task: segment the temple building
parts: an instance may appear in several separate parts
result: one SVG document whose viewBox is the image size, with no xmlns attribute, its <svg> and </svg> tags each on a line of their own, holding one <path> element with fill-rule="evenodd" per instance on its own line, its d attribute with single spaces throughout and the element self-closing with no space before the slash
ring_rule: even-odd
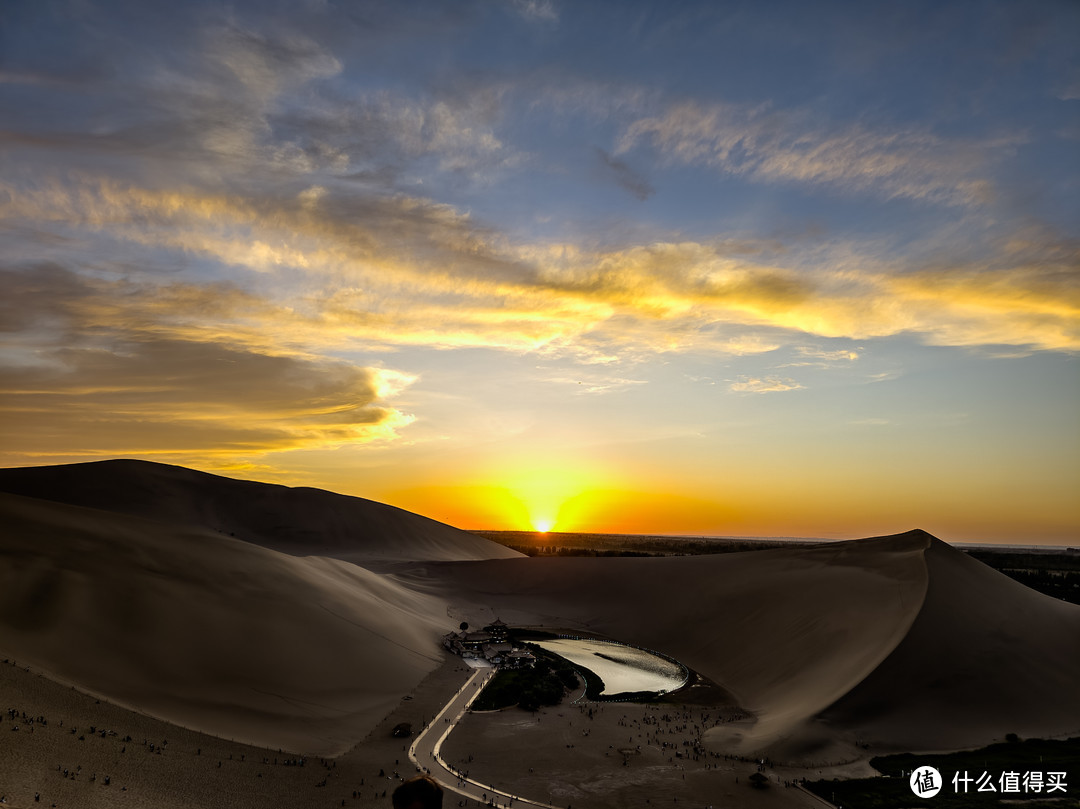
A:
<svg viewBox="0 0 1080 809">
<path fill-rule="evenodd" d="M 535 656 L 525 649 L 517 648 L 509 639 L 509 626 L 497 618 L 492 623 L 484 627 L 482 631 L 470 631 L 450 632 L 443 636 L 443 645 L 448 651 L 465 659 L 485 660 L 495 666 L 510 668 L 532 667 L 536 661 Z"/>
</svg>

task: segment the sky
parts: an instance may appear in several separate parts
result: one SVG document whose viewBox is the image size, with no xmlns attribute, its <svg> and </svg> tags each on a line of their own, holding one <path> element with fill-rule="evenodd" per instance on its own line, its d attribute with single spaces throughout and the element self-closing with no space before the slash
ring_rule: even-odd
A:
<svg viewBox="0 0 1080 809">
<path fill-rule="evenodd" d="M 6 0 L 0 29 L 0 466 L 23 466 L 135 457 L 286 485 L 313 486 L 394 504 L 463 528 L 845 538 L 923 529 L 949 541 L 1080 543 L 1080 50 L 1080 6 L 1072 2 L 583 2 L 491 0 L 452 2 L 100 2 L 96 0 Z"/>
</svg>

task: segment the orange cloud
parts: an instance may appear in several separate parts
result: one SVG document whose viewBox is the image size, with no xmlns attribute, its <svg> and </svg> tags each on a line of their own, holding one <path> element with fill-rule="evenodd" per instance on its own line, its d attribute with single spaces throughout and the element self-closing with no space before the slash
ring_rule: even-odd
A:
<svg viewBox="0 0 1080 809">
<path fill-rule="evenodd" d="M 757 393 L 781 392 L 802 389 L 802 385 L 791 379 L 771 376 L 765 378 L 743 377 L 730 385 L 731 391 Z"/>
<path fill-rule="evenodd" d="M 512 351 L 566 354 L 586 363 L 639 358 L 672 351 L 734 355 L 760 353 L 813 336 L 861 339 L 911 333 L 932 344 L 962 346 L 1016 345 L 1026 350 L 1080 350 L 1076 249 L 1028 238 L 1009 243 L 995 267 L 966 264 L 903 273 L 848 254 L 839 265 L 824 255 L 816 266 L 792 268 L 764 261 L 775 249 L 768 247 L 749 259 L 743 242 L 665 242 L 589 251 L 576 246 L 519 244 L 479 227 L 449 206 L 401 196 L 343 199 L 319 187 L 288 198 L 264 198 L 145 188 L 86 180 L 72 187 L 54 182 L 32 190 L 0 183 L 0 214 L 11 221 L 53 223 L 107 233 L 146 247 L 179 250 L 259 273 L 238 284 L 123 282 L 141 288 L 129 296 L 88 296 L 81 304 L 87 322 L 120 323 L 163 337 L 246 346 L 256 351 L 317 357 L 331 350 L 377 346 L 486 347 Z"/>
<path fill-rule="evenodd" d="M 115 285 L 81 279 L 58 268 L 42 267 L 26 272 L 0 273 L 10 308 L 0 311 L 0 327 L 21 333 L 24 360 L 0 367 L 0 419 L 5 427 L 4 454 L 10 459 L 57 456 L 71 457 L 103 455 L 249 458 L 280 450 L 347 445 L 392 439 L 412 417 L 385 403 L 413 381 L 407 374 L 299 353 L 277 352 L 265 345 L 259 348 L 224 339 L 185 339 L 183 324 L 159 330 L 154 312 L 127 311 L 133 300 L 113 311 Z M 183 308 L 205 302 L 212 313 L 216 307 L 200 295 L 176 287 L 171 305 Z M 51 323 L 57 332 L 46 339 L 33 331 L 43 323 Z M 160 297 L 154 304 L 169 309 Z M 129 287 L 129 293 L 148 292 Z"/>
</svg>

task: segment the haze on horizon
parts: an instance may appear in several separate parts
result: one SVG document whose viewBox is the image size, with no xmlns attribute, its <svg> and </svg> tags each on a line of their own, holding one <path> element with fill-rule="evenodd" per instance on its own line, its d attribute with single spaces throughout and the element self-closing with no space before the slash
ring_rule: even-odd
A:
<svg viewBox="0 0 1080 809">
<path fill-rule="evenodd" d="M 1080 8 L 1072 2 L 759 3 L 379 2 L 177 2 L 166 6 L 92 0 L 14 1 L 0 20 L 0 466 L 25 466 L 135 456 L 240 477 L 324 488 L 390 503 L 464 528 L 726 535 L 856 537 L 922 528 L 947 540 L 1074 544 L 1080 534 L 1080 273 L 1080 60 L 1075 44 Z"/>
</svg>

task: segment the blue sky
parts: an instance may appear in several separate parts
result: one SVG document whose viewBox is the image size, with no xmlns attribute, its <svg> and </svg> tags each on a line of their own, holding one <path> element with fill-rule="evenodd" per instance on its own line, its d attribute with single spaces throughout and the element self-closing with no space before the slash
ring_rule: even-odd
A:
<svg viewBox="0 0 1080 809">
<path fill-rule="evenodd" d="M 68 0 L 9 4 L 0 23 L 0 264 L 4 438 L 0 464 L 19 465 L 134 456 L 373 497 L 468 527 L 853 536 L 923 527 L 946 538 L 1075 543 L 1080 520 L 1077 157 L 1080 132 L 1079 8 L 1068 2 L 800 3 L 617 3 L 516 0 L 461 3 L 123 3 Z"/>
</svg>

